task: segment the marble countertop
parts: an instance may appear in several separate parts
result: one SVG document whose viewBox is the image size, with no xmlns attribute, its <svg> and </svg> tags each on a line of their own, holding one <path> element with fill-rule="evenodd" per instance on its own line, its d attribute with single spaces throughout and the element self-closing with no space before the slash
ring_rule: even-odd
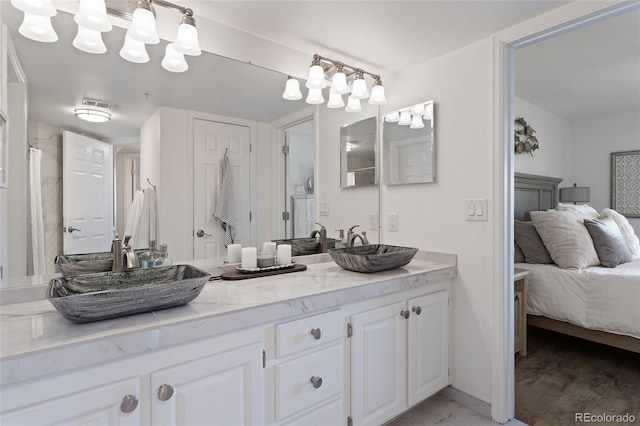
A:
<svg viewBox="0 0 640 426">
<path fill-rule="evenodd" d="M 2 305 L 0 317 L 0 385 L 6 385 L 60 371 L 61 364 L 66 370 L 115 359 L 202 338 L 260 325 L 319 310 L 324 310 L 426 285 L 433 282 L 456 277 L 456 255 L 420 251 L 409 264 L 402 268 L 371 274 L 364 274 L 341 269 L 326 255 L 310 256 L 297 262 L 307 264 L 308 269 L 302 272 L 236 281 L 215 281 L 207 283 L 198 297 L 188 304 L 178 307 L 85 324 L 76 324 L 64 319 L 46 299 Z M 213 275 L 221 273 L 221 267 L 204 268 Z"/>
</svg>

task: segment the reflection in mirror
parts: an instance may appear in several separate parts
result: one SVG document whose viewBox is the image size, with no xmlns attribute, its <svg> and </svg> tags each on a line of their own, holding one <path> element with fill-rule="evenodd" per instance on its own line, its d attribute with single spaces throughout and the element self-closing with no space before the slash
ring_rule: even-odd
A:
<svg viewBox="0 0 640 426">
<path fill-rule="evenodd" d="M 429 101 L 386 114 L 383 129 L 383 147 L 384 157 L 383 172 L 384 178 L 382 182 L 386 185 L 391 185 L 421 183 L 434 182 L 435 178 L 434 123 L 433 102 Z"/>
<path fill-rule="evenodd" d="M 359 187 L 376 185 L 377 181 L 376 166 L 376 133 L 377 123 L 376 116 L 353 123 L 342 126 L 340 130 L 341 176 L 341 187 L 345 188 L 352 187 Z"/>
</svg>

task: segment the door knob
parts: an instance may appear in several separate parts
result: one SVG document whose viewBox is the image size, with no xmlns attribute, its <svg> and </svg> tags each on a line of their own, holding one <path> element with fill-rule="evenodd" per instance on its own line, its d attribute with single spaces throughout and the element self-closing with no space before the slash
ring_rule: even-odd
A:
<svg viewBox="0 0 640 426">
<path fill-rule="evenodd" d="M 163 384 L 158 388 L 158 399 L 162 401 L 165 401 L 170 400 L 174 393 L 174 389 L 171 385 Z"/>
<path fill-rule="evenodd" d="M 203 238 L 201 237 L 205 236 L 212 236 L 212 234 L 205 233 L 202 229 L 198 229 L 196 233 L 197 237 Z"/>
<path fill-rule="evenodd" d="M 123 413 L 130 413 L 134 411 L 137 407 L 138 405 L 138 400 L 135 396 L 131 395 L 126 395 L 123 399 L 121 403 L 120 408 Z"/>
<path fill-rule="evenodd" d="M 417 314 L 415 315 L 420 315 L 422 311 L 422 308 L 420 306 L 416 306 L 412 308 L 412 311 Z"/>
<path fill-rule="evenodd" d="M 67 232 L 71 233 L 75 231 L 81 231 L 81 229 L 76 228 L 72 226 L 71 226 L 67 228 Z"/>
</svg>

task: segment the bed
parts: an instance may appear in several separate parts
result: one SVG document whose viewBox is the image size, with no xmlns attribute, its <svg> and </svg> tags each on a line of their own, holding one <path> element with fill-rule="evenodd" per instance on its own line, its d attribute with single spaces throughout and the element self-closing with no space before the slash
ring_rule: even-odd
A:
<svg viewBox="0 0 640 426">
<path fill-rule="evenodd" d="M 528 324 L 604 344 L 640 353 L 640 260 L 636 260 L 610 268 L 598 266 L 591 266 L 580 269 L 563 269 L 555 264 L 515 263 L 516 268 L 529 270 L 527 302 Z M 516 173 L 514 181 L 514 218 L 518 221 L 530 221 L 532 211 L 543 211 L 556 208 L 558 185 L 562 180 L 557 178 L 526 174 Z"/>
</svg>

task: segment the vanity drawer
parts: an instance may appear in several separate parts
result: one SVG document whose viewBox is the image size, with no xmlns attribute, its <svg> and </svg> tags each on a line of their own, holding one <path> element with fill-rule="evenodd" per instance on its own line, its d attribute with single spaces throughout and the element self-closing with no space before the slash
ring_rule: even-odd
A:
<svg viewBox="0 0 640 426">
<path fill-rule="evenodd" d="M 281 364 L 275 367 L 275 379 L 276 419 L 281 420 L 306 409 L 312 409 L 322 401 L 340 394 L 343 389 L 344 378 L 343 363 L 343 344 L 339 343 L 326 349 L 323 349 Z"/>
<path fill-rule="evenodd" d="M 344 424 L 346 419 L 344 412 L 344 406 L 343 399 L 339 397 L 339 399 L 329 402 L 325 405 L 308 409 L 306 413 L 302 416 L 281 424 L 288 426 L 322 426 L 333 425 L 338 426 Z"/>
<path fill-rule="evenodd" d="M 322 314 L 308 317 L 282 324 L 276 325 L 275 329 L 276 349 L 276 356 L 279 358 L 287 356 L 291 354 L 305 350 L 322 346 L 329 343 L 337 341 L 343 337 L 342 328 L 343 318 L 342 311 L 338 310 Z"/>
</svg>

